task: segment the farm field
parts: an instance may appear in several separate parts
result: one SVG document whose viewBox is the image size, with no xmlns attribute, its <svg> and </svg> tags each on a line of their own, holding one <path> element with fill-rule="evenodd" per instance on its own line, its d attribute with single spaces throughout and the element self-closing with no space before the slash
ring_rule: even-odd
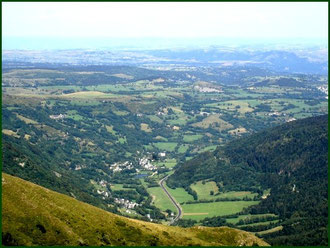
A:
<svg viewBox="0 0 330 248">
<path fill-rule="evenodd" d="M 158 143 L 153 143 L 154 146 L 161 150 L 169 151 L 170 152 L 174 151 L 174 150 L 177 145 L 177 143 L 171 142 L 156 142 Z"/>
<path fill-rule="evenodd" d="M 172 189 L 166 186 L 166 184 L 164 185 L 171 195 L 175 198 L 177 202 L 181 204 L 182 203 L 189 201 L 193 201 L 193 196 L 189 194 L 182 188 L 180 188 Z"/>
<path fill-rule="evenodd" d="M 199 200 L 209 200 L 214 199 L 217 197 L 214 195 L 218 193 L 218 188 L 215 182 L 214 181 L 206 182 L 205 181 L 203 185 L 203 181 L 198 181 L 190 186 L 192 189 L 196 191 Z M 211 193 L 211 192 L 213 192 L 212 196 Z"/>
<path fill-rule="evenodd" d="M 168 197 L 161 188 L 162 187 L 150 187 L 152 188 L 147 188 L 148 193 L 152 196 L 152 203 L 157 207 L 163 211 L 169 209 L 173 212 L 176 212 L 176 209 L 173 204 Z"/>
<path fill-rule="evenodd" d="M 184 219 L 201 220 L 207 217 L 221 216 L 226 215 L 234 214 L 241 211 L 244 208 L 249 206 L 258 204 L 260 202 L 258 201 L 226 201 L 224 202 L 199 203 L 193 204 L 186 204 L 182 205 L 183 210 L 184 214 Z"/>
<path fill-rule="evenodd" d="M 256 218 L 261 217 L 268 217 L 266 216 L 274 217 L 277 215 L 273 214 L 252 214 L 254 215 L 249 214 L 247 215 L 240 215 L 236 218 L 226 218 L 226 220 L 228 223 L 237 224 L 240 220 L 244 220 Z"/>
</svg>

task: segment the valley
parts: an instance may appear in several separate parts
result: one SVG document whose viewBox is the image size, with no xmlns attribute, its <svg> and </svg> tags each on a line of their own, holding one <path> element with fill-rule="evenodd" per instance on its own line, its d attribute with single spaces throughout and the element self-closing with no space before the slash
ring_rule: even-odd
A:
<svg viewBox="0 0 330 248">
<path fill-rule="evenodd" d="M 289 218 L 275 208 L 256 210 L 273 195 L 274 185 L 261 183 L 266 173 L 250 168 L 245 172 L 231 160 L 242 153 L 241 148 L 234 147 L 225 155 L 218 151 L 229 149 L 235 140 L 244 139 L 270 128 L 294 123 L 298 120 L 328 114 L 327 75 L 287 73 L 247 66 L 215 67 L 190 65 L 183 68 L 173 64 L 165 70 L 154 65 L 144 66 L 41 64 L 9 62 L 4 64 L 2 78 L 2 113 L 3 171 L 114 213 L 131 218 L 168 225 L 178 225 L 183 227 L 200 226 L 229 226 L 253 232 L 261 237 L 269 238 L 272 244 L 280 244 L 275 235 L 281 236 Z M 219 176 L 219 167 L 224 175 Z"/>
<path fill-rule="evenodd" d="M 230 2 L 225 1 L 187 2 L 120 2 L 116 1 L 72 2 L 17 2 L 3 1 L 2 6 L 2 30 L 1 131 L 2 155 L 1 192 L 2 246 L 81 246 L 150 247 L 154 246 L 237 247 L 244 246 L 329 247 L 328 169 L 328 112 L 329 106 L 328 91 L 328 2 Z"/>
</svg>

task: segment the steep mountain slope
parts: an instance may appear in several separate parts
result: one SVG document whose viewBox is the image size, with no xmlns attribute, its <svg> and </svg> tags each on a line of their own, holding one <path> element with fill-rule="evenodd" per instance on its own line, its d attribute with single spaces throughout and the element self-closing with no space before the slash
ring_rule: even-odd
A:
<svg viewBox="0 0 330 248">
<path fill-rule="evenodd" d="M 271 189 L 270 195 L 258 205 L 250 207 L 249 213 L 277 213 L 283 221 L 283 230 L 275 234 L 269 235 L 267 240 L 272 244 L 301 245 L 323 245 L 327 244 L 328 188 L 328 115 L 324 115 L 292 122 L 231 142 L 224 147 L 220 147 L 212 153 L 206 153 L 182 165 L 168 180 L 168 185 L 174 187 L 187 187 L 192 183 L 202 179 L 211 179 L 224 185 L 222 190 L 249 190 L 260 193 L 260 190 Z"/>
<path fill-rule="evenodd" d="M 166 245 L 206 245 L 210 246 L 229 245 L 233 246 L 244 245 L 268 245 L 267 243 L 247 232 L 225 227 L 217 228 L 197 227 L 184 229 L 179 227 L 171 227 L 130 219 L 113 214 L 74 199 L 65 195 L 57 193 L 10 175 L 2 173 L 2 183 L 3 187 L 2 194 L 2 239 L 4 245 L 91 245 L 95 246 L 106 245 L 123 245 L 127 246 L 132 245 L 143 246 Z"/>
</svg>

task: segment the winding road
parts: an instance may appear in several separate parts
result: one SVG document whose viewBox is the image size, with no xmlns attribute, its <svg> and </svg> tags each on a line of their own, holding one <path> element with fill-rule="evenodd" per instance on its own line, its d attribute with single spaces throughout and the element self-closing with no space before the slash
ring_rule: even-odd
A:
<svg viewBox="0 0 330 248">
<path fill-rule="evenodd" d="M 168 174 L 167 176 L 160 180 L 159 183 L 160 186 L 172 202 L 177 209 L 178 214 L 177 215 L 170 223 L 171 224 L 172 224 L 176 221 L 180 219 L 182 216 L 182 209 L 179 203 L 176 202 L 176 201 L 164 186 L 163 184 L 169 176 Z"/>
</svg>

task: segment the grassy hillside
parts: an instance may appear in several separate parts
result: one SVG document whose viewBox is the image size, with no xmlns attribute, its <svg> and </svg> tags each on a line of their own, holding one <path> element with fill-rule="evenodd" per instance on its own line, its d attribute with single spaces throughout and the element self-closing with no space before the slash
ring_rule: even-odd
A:
<svg viewBox="0 0 330 248">
<path fill-rule="evenodd" d="M 4 245 L 23 245 L 27 246 L 36 245 L 85 245 L 94 246 L 107 245 L 118 246 L 123 245 L 127 246 L 134 245 L 141 246 L 180 245 L 184 246 L 191 245 L 218 246 L 223 245 L 237 246 L 242 245 L 268 245 L 264 241 L 247 232 L 225 227 L 218 228 L 200 227 L 186 228 L 172 227 L 130 219 L 113 214 L 74 199 L 65 195 L 57 193 L 24 180 L 2 173 L 2 183 L 3 187 L 2 194 L 2 239 Z"/>
</svg>

